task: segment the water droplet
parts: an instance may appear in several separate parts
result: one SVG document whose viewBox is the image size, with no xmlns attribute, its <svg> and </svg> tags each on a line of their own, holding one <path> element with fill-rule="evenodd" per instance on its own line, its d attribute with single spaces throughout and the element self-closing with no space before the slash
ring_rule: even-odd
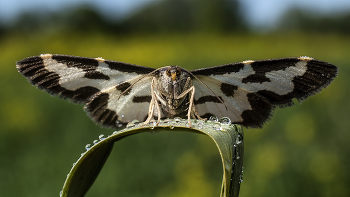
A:
<svg viewBox="0 0 350 197">
<path fill-rule="evenodd" d="M 204 120 L 197 120 L 197 122 L 196 122 L 199 129 L 202 129 L 203 128 Z"/>
<path fill-rule="evenodd" d="M 170 126 L 170 129 L 174 129 L 174 126 Z"/>
<path fill-rule="evenodd" d="M 209 119 L 209 121 L 218 122 L 218 118 L 214 116 L 211 116 Z"/>
<path fill-rule="evenodd" d="M 197 121 L 197 124 L 204 124 L 204 120 L 199 120 L 201 119 L 195 121 Z"/>
<path fill-rule="evenodd" d="M 136 119 L 131 122 L 131 123 L 135 124 L 135 125 L 140 123 L 139 120 Z"/>
<path fill-rule="evenodd" d="M 222 130 L 221 124 L 219 123 L 214 123 L 213 128 L 214 129 L 219 131 Z"/>
<path fill-rule="evenodd" d="M 234 149 L 237 151 L 235 151 L 236 153 L 235 158 L 236 160 L 240 159 L 240 155 L 239 148 Z"/>
<path fill-rule="evenodd" d="M 87 144 L 85 147 L 86 150 L 89 150 L 91 148 L 91 144 Z"/>
<path fill-rule="evenodd" d="M 100 135 L 99 136 L 99 140 L 101 141 L 105 139 L 104 135 L 102 134 Z"/>
<path fill-rule="evenodd" d="M 94 140 L 93 143 L 94 145 L 98 143 L 99 141 L 98 140 Z"/>
<path fill-rule="evenodd" d="M 121 117 L 124 117 L 124 115 L 121 115 Z"/>
<path fill-rule="evenodd" d="M 135 124 L 131 122 L 129 122 L 126 126 L 126 128 L 130 128 L 135 126 Z"/>
<path fill-rule="evenodd" d="M 240 175 L 240 182 L 238 183 L 242 183 L 243 181 L 243 169 Z"/>
<path fill-rule="evenodd" d="M 177 117 L 175 117 L 174 120 L 177 124 L 178 123 L 181 121 L 181 118 Z"/>
<path fill-rule="evenodd" d="M 226 125 L 227 125 L 231 124 L 231 120 L 227 117 L 224 117 L 220 119 L 220 123 Z"/>
<path fill-rule="evenodd" d="M 242 143 L 243 137 L 243 135 L 239 133 L 236 140 L 236 144 L 238 144 Z"/>
<path fill-rule="evenodd" d="M 73 168 L 76 164 L 77 163 L 73 163 Z"/>
</svg>

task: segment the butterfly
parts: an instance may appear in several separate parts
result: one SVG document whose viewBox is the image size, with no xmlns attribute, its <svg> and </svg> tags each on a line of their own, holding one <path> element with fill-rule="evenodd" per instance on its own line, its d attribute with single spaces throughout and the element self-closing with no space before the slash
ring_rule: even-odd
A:
<svg viewBox="0 0 350 197">
<path fill-rule="evenodd" d="M 154 120 L 158 124 L 161 119 L 179 117 L 188 119 L 189 126 L 191 127 L 191 118 L 198 119 L 204 119 L 212 116 L 219 117 L 228 117 L 232 123 L 254 128 L 263 126 L 271 117 L 275 107 L 285 107 L 295 105 L 291 99 L 295 98 L 301 102 L 309 96 L 316 94 L 329 85 L 337 75 L 339 69 L 332 64 L 307 57 L 298 57 L 274 59 L 255 61 L 251 60 L 189 71 L 178 66 L 168 66 L 157 69 L 120 62 L 101 59 L 63 55 L 43 54 L 39 56 L 29 57 L 17 62 L 16 69 L 34 85 L 53 95 L 79 103 L 85 104 L 84 108 L 88 115 L 97 123 L 106 127 L 119 128 L 136 119 L 142 121 L 146 124 Z"/>
</svg>

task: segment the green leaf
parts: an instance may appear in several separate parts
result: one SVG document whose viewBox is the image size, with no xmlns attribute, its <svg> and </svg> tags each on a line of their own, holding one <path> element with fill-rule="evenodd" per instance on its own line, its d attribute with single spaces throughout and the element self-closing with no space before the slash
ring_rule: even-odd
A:
<svg viewBox="0 0 350 197">
<path fill-rule="evenodd" d="M 142 132 L 159 131 L 174 131 L 191 132 L 208 135 L 213 140 L 217 146 L 222 160 L 223 168 L 223 176 L 222 187 L 220 197 L 238 197 L 240 186 L 243 177 L 242 173 L 243 167 L 243 152 L 244 148 L 243 137 L 243 131 L 240 125 L 231 124 L 228 118 L 224 118 L 219 121 L 213 120 L 214 121 L 191 120 L 192 128 L 189 128 L 187 120 L 175 118 L 176 119 L 170 119 L 162 120 L 158 126 L 155 127 L 153 123 L 145 126 L 135 123 L 130 123 L 124 130 L 116 131 L 111 135 L 105 138 L 101 135 L 99 140 L 91 147 L 87 146 L 87 151 L 83 153 L 76 163 L 73 166 L 65 182 L 62 190 L 59 196 L 66 197 L 80 197 L 85 195 L 97 177 L 108 157 L 113 147 L 114 143 L 128 136 Z"/>
</svg>

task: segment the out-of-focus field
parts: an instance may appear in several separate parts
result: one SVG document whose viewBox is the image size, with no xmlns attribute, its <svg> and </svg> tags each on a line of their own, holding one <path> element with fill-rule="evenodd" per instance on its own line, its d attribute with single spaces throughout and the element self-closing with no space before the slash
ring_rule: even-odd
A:
<svg viewBox="0 0 350 197">
<path fill-rule="evenodd" d="M 346 197 L 350 195 L 350 119 L 349 115 L 350 109 L 350 37 L 332 34 L 242 35 L 205 35 L 201 34 L 128 36 L 80 35 L 67 35 L 40 37 L 32 36 L 22 37 L 17 35 L 3 37 L 0 41 L 0 156 L 0 196 L 57 196 L 72 165 L 84 150 L 85 145 L 98 138 L 100 134 L 110 135 L 114 130 L 103 129 L 93 123 L 85 114 L 83 107 L 49 95 L 31 86 L 24 77 L 16 71 L 15 62 L 29 56 L 35 56 L 44 53 L 64 54 L 91 57 L 99 57 L 156 68 L 169 65 L 178 65 L 189 70 L 241 61 L 298 56 L 308 56 L 335 64 L 339 67 L 339 75 L 331 85 L 319 94 L 308 99 L 300 105 L 297 101 L 296 106 L 284 109 L 277 109 L 271 121 L 262 129 L 245 130 L 244 180 L 241 187 L 241 197 L 254 196 L 284 197 L 293 196 Z M 86 196 L 117 196 L 148 197 L 160 196 L 206 197 L 219 196 L 221 186 L 222 168 L 218 151 L 214 144 L 208 137 L 194 134 L 174 132 L 167 132 L 139 134 L 125 139 L 115 144 L 114 150 L 97 180 Z"/>
</svg>

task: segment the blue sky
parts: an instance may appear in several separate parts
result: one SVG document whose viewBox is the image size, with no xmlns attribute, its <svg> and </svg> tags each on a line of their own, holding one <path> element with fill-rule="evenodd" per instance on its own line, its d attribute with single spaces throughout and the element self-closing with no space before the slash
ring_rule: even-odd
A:
<svg viewBox="0 0 350 197">
<path fill-rule="evenodd" d="M 19 14 L 25 11 L 36 10 L 36 11 L 41 10 L 45 11 L 50 10 L 63 10 L 68 7 L 74 6 L 85 3 L 89 3 L 97 7 L 100 12 L 113 17 L 116 16 L 126 16 L 146 4 L 157 0 L 0 0 L 0 22 L 10 22 Z M 290 8 L 296 6 L 319 11 L 323 13 L 329 13 L 350 12 L 350 0 L 240 0 L 245 11 L 243 12 L 250 23 L 257 26 L 262 26 L 269 27 L 276 23 L 283 13 Z"/>
</svg>

